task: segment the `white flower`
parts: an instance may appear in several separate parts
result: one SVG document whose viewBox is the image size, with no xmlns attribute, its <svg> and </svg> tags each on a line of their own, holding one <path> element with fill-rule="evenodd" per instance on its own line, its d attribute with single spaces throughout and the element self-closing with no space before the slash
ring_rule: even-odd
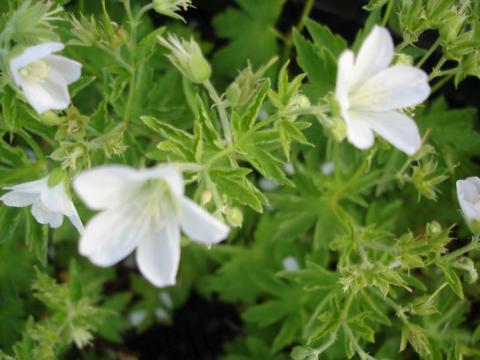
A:
<svg viewBox="0 0 480 360">
<path fill-rule="evenodd" d="M 336 89 L 335 97 L 340 107 L 341 115 L 346 123 L 348 140 L 359 149 L 368 149 L 374 144 L 374 132 L 408 155 L 415 153 L 421 147 L 421 138 L 415 122 L 408 116 L 398 110 L 422 103 L 429 96 L 430 90 L 428 83 L 428 78 L 424 71 L 409 65 L 394 65 L 389 67 L 394 55 L 394 44 L 389 32 L 384 28 L 376 26 L 365 40 L 356 57 L 352 51 L 348 50 L 344 51 L 339 58 Z"/>
<path fill-rule="evenodd" d="M 48 176 L 39 180 L 24 183 L 13 186 L 5 187 L 3 189 L 11 190 L 2 196 L 0 199 L 6 205 L 12 207 L 26 207 L 32 205 L 31 212 L 34 218 L 41 224 L 48 224 L 53 228 L 57 228 L 61 226 L 63 222 L 63 216 L 67 216 L 81 234 L 84 230 L 83 225 L 73 203 L 66 192 L 63 181 L 52 187 L 48 187 Z"/>
<path fill-rule="evenodd" d="M 220 242 L 228 236 L 229 228 L 191 200 L 184 196 L 184 184 L 182 176 L 175 168 L 166 165 L 149 169 L 137 170 L 124 166 L 111 165 L 89 170 L 78 175 L 74 181 L 74 189 L 90 208 L 102 211 L 90 220 L 80 241 L 79 250 L 82 255 L 86 256 L 97 266 L 109 266 L 121 261 L 136 248 L 136 260 L 140 271 L 154 285 L 160 287 L 174 284 L 180 258 L 180 229 L 193 240 L 200 243 L 211 244 Z"/>
<path fill-rule="evenodd" d="M 283 265 L 284 270 L 288 272 L 297 272 L 300 268 L 299 264 L 296 258 L 292 256 L 288 256 L 284 258 L 282 263 Z"/>
<path fill-rule="evenodd" d="M 458 200 L 466 221 L 474 233 L 480 233 L 480 177 L 469 177 L 463 180 L 458 180 L 456 183 Z"/>
<path fill-rule="evenodd" d="M 27 100 L 36 112 L 40 114 L 48 110 L 62 110 L 68 107 L 70 103 L 70 98 L 68 89 L 68 85 L 79 79 L 81 74 L 81 64 L 77 62 L 61 56 L 52 54 L 61 51 L 65 47 L 62 43 L 50 42 L 26 48 L 21 54 L 10 60 L 10 69 L 15 82 L 18 87 L 22 89 Z"/>
</svg>

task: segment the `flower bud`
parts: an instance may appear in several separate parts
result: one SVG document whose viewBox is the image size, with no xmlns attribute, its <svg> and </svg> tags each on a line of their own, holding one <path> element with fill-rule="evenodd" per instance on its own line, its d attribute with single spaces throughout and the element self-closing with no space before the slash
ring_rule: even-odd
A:
<svg viewBox="0 0 480 360">
<path fill-rule="evenodd" d="M 38 116 L 38 118 L 40 122 L 48 126 L 60 125 L 62 121 L 61 117 L 60 117 L 53 111 L 50 110 L 45 112 Z"/>
<path fill-rule="evenodd" d="M 200 202 L 202 207 L 203 207 L 211 201 L 212 197 L 212 192 L 208 190 L 206 190 L 202 192 L 201 196 L 201 200 Z"/>
<path fill-rule="evenodd" d="M 155 11 L 163 15 L 167 16 L 184 21 L 183 17 L 176 13 L 181 10 L 186 11 L 191 6 L 191 0 L 153 0 L 153 7 Z"/>
<path fill-rule="evenodd" d="M 67 175 L 65 171 L 63 169 L 59 168 L 55 168 L 50 174 L 48 178 L 48 185 L 49 187 L 53 187 L 58 184 L 65 179 Z"/>
<path fill-rule="evenodd" d="M 203 54 L 199 46 L 192 37 L 189 41 L 177 38 L 175 35 L 169 34 L 167 39 L 161 36 L 157 37 L 162 45 L 172 52 L 167 57 L 176 68 L 188 79 L 194 83 L 202 83 L 210 79 L 211 73 L 212 71 L 210 65 L 203 55 Z"/>
<path fill-rule="evenodd" d="M 458 180 L 456 184 L 457 190 L 457 197 L 465 219 L 471 231 L 475 234 L 480 234 L 480 177 L 470 177 L 463 180 Z"/>
<path fill-rule="evenodd" d="M 238 208 L 237 207 L 233 207 L 226 210 L 226 219 L 229 224 L 234 227 L 239 227 L 242 225 L 243 219 L 243 215 L 242 211 Z"/>
<path fill-rule="evenodd" d="M 311 103 L 308 97 L 302 94 L 296 94 L 291 100 L 289 106 L 289 108 L 294 109 L 299 109 L 308 107 L 312 104 Z"/>
</svg>

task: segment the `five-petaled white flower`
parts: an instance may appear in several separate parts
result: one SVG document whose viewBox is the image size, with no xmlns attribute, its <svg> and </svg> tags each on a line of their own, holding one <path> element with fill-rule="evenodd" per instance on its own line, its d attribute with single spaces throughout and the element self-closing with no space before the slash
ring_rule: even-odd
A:
<svg viewBox="0 0 480 360">
<path fill-rule="evenodd" d="M 62 43 L 52 42 L 46 43 L 26 48 L 21 54 L 10 60 L 10 69 L 14 80 L 17 86 L 22 89 L 27 100 L 36 112 L 40 114 L 48 110 L 62 110 L 68 107 L 70 103 L 70 97 L 68 89 L 68 85 L 79 79 L 81 74 L 81 64 L 65 57 L 52 54 L 63 50 L 64 46 Z"/>
<path fill-rule="evenodd" d="M 182 175 L 172 166 L 163 165 L 148 169 L 136 170 L 126 166 L 112 165 L 97 168 L 79 174 L 74 180 L 74 188 L 80 197 L 92 209 L 101 211 L 86 225 L 86 229 L 80 240 L 79 250 L 82 255 L 86 256 L 97 266 L 109 266 L 121 261 L 136 248 L 136 260 L 140 271 L 150 282 L 159 287 L 175 284 L 175 280 L 180 258 L 180 229 L 193 240 L 200 243 L 211 244 L 220 242 L 228 236 L 229 228 L 224 224 L 184 195 L 184 183 Z"/>
<path fill-rule="evenodd" d="M 421 147 L 421 138 L 415 122 L 408 116 L 398 110 L 422 103 L 429 96 L 430 90 L 426 73 L 418 68 L 407 65 L 394 65 L 389 67 L 394 56 L 394 44 L 389 32 L 384 28 L 375 26 L 362 45 L 356 57 L 351 50 L 344 51 L 339 58 L 336 89 L 335 97 L 340 107 L 341 115 L 346 123 L 348 140 L 359 149 L 368 149 L 374 144 L 374 133 L 379 135 L 406 154 L 411 155 Z"/>
<path fill-rule="evenodd" d="M 463 180 L 458 180 L 456 183 L 458 200 L 462 210 L 464 217 L 470 228 L 474 233 L 480 233 L 480 177 L 469 177 Z"/>
<path fill-rule="evenodd" d="M 10 191 L 4 194 L 0 199 L 6 205 L 12 207 L 26 207 L 32 205 L 31 212 L 35 219 L 42 224 L 47 224 L 56 229 L 62 225 L 64 216 L 68 217 L 73 225 L 76 227 L 80 234 L 84 232 L 84 227 L 72 201 L 66 193 L 63 181 L 54 186 L 49 187 L 48 182 L 48 176 L 39 180 L 23 183 L 16 185 L 3 188 Z"/>
</svg>

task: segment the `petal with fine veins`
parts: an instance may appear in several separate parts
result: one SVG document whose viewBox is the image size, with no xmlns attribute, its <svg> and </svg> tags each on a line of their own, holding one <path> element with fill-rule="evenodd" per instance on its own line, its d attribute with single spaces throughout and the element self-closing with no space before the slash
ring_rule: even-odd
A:
<svg viewBox="0 0 480 360">
<path fill-rule="evenodd" d="M 70 84 L 78 80 L 81 76 L 81 72 L 82 64 L 78 62 L 59 55 L 50 55 L 46 57 L 45 56 L 44 60 L 49 66 L 59 72 L 68 84 Z"/>
<path fill-rule="evenodd" d="M 70 100 L 67 84 L 64 78 L 55 70 L 51 68 L 49 71 L 48 76 L 41 82 L 34 82 L 26 80 L 22 80 L 22 89 L 28 101 L 37 113 L 41 114 L 48 110 L 62 110 L 68 107 Z"/>
<path fill-rule="evenodd" d="M 350 79 L 352 78 L 354 69 L 354 56 L 353 52 L 349 50 L 345 50 L 340 56 L 338 62 L 338 66 L 336 84 L 336 98 L 340 105 L 343 109 L 347 109 L 349 106 L 349 100 L 348 100 L 350 84 Z"/>
<path fill-rule="evenodd" d="M 229 227 L 213 216 L 204 209 L 189 199 L 185 197 L 181 199 L 181 224 L 183 232 L 191 239 L 197 242 L 211 244 L 217 243 L 225 239 L 228 235 L 229 231 Z"/>
<path fill-rule="evenodd" d="M 149 226 L 149 222 L 135 206 L 129 204 L 114 209 L 110 209 L 102 212 L 93 217 L 87 225 L 79 243 L 79 251 L 82 255 L 86 256 L 95 264 L 99 266 L 109 266 L 114 264 L 123 259 L 135 249 L 145 236 Z"/>
<path fill-rule="evenodd" d="M 167 182 L 170 188 L 176 196 L 182 196 L 184 192 L 184 182 L 182 174 L 174 167 L 170 165 L 160 165 L 155 167 L 141 170 L 139 177 L 144 180 L 149 179 L 153 179 L 157 178 L 162 179 Z"/>
<path fill-rule="evenodd" d="M 38 199 L 32 204 L 31 212 L 34 218 L 41 224 L 49 224 L 53 228 L 57 228 L 61 226 L 63 222 L 63 214 L 53 211 L 49 209 L 42 203 L 40 199 Z"/>
<path fill-rule="evenodd" d="M 178 224 L 174 221 L 167 221 L 164 226 L 157 231 L 150 232 L 141 242 L 136 252 L 136 259 L 139 270 L 151 283 L 158 287 L 170 286 L 175 284 L 175 280 L 180 260 L 180 230 Z"/>
<path fill-rule="evenodd" d="M 79 196 L 86 204 L 90 208 L 94 210 L 100 210 L 114 207 L 119 204 L 125 201 L 131 193 L 137 179 L 137 172 L 127 166 L 115 165 L 109 165 L 82 172 L 74 179 L 73 186 L 76 192 Z"/>
<path fill-rule="evenodd" d="M 46 188 L 47 187 L 48 179 L 47 177 L 41 179 L 33 181 L 23 183 L 11 186 L 8 186 L 4 187 L 4 189 L 17 191 L 25 193 L 36 194 L 40 194 L 42 190 Z"/>
<path fill-rule="evenodd" d="M 25 207 L 31 205 L 38 199 L 39 195 L 37 194 L 27 193 L 16 191 L 10 191 L 3 195 L 0 199 L 6 205 L 12 207 Z"/>
<path fill-rule="evenodd" d="M 41 200 L 46 207 L 53 211 L 59 212 L 65 215 L 70 216 L 74 214 L 75 210 L 74 206 L 70 199 L 67 195 L 65 191 L 64 185 L 62 182 L 50 188 L 47 187 L 42 191 L 40 196 Z"/>
<path fill-rule="evenodd" d="M 355 114 L 348 112 L 344 112 L 343 116 L 347 126 L 347 137 L 348 141 L 358 148 L 363 150 L 371 147 L 374 143 L 374 135 L 368 124 L 363 121 L 363 119 L 355 117 Z"/>
<path fill-rule="evenodd" d="M 20 69 L 29 64 L 45 57 L 52 53 L 57 52 L 63 50 L 64 46 L 62 43 L 52 42 L 48 42 L 46 43 L 29 47 L 24 50 L 21 54 L 13 58 L 10 62 L 10 68 L 15 81 L 17 85 L 21 85 L 20 81 L 21 77 L 18 73 Z"/>
<path fill-rule="evenodd" d="M 413 119 L 406 115 L 396 111 L 372 112 L 350 111 L 351 116 L 365 123 L 379 135 L 394 146 L 408 155 L 412 155 L 420 149 L 421 145 L 421 137 L 417 126 Z"/>
<path fill-rule="evenodd" d="M 405 108 L 411 106 L 418 105 L 427 99 L 430 93 L 430 88 L 428 84 L 428 77 L 425 72 L 412 66 L 400 65 L 396 65 L 382 71 L 370 79 L 357 89 L 351 98 L 351 108 L 356 110 L 379 111 L 385 111 Z"/>
<path fill-rule="evenodd" d="M 392 37 L 384 27 L 375 26 L 364 41 L 360 49 L 356 58 L 352 83 L 352 89 L 360 86 L 367 80 L 381 71 L 387 68 L 392 61 L 394 54 L 394 46 Z"/>
</svg>

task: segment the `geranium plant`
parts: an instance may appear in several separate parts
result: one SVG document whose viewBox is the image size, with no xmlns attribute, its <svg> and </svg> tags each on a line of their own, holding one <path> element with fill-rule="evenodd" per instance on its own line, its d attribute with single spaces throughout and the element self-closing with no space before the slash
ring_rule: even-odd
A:
<svg viewBox="0 0 480 360">
<path fill-rule="evenodd" d="M 480 359 L 480 290 L 477 270 L 480 251 L 480 132 L 475 100 L 460 90 L 467 82 L 480 91 L 480 2 L 472 0 L 388 0 L 352 1 L 354 28 L 327 20 L 322 2 L 286 0 L 234 0 L 221 2 L 178 0 L 5 0 L 0 3 L 0 108 L 0 359 L 123 359 L 127 358 L 256 360 L 377 359 Z M 148 342 L 147 347 L 131 345 L 144 336 L 175 325 L 178 313 L 187 306 L 197 313 L 195 299 L 228 307 L 234 327 L 216 332 L 221 335 L 216 349 L 209 329 L 218 325 L 209 316 L 191 328 L 177 341 L 193 351 L 187 356 Z"/>
</svg>

